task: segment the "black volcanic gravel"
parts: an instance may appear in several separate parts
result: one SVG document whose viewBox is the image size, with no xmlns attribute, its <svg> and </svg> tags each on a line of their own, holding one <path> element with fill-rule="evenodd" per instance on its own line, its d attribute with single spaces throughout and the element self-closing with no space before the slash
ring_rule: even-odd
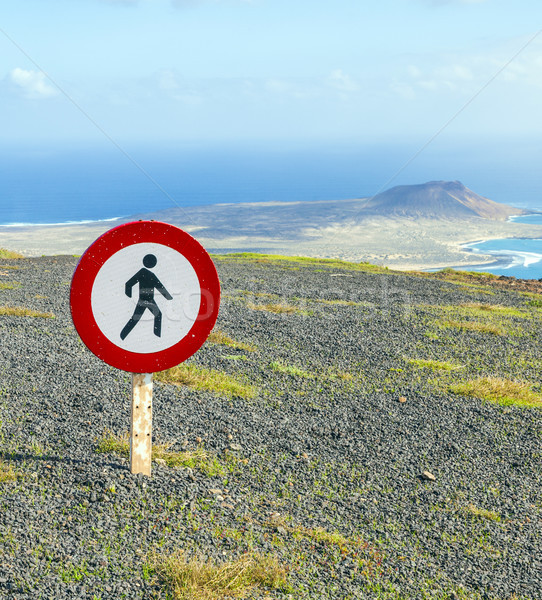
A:
<svg viewBox="0 0 542 600">
<path fill-rule="evenodd" d="M 542 599 L 541 496 L 541 409 L 500 406 L 452 394 L 442 382 L 491 375 L 540 383 L 540 313 L 527 296 L 510 291 L 395 274 L 378 274 L 318 265 L 216 260 L 224 296 L 217 327 L 235 340 L 253 345 L 254 351 L 208 343 L 188 362 L 246 379 L 258 389 L 249 401 L 156 382 L 154 396 L 154 440 L 172 443 L 172 449 L 195 449 L 200 443 L 226 465 L 236 464 L 231 473 L 211 477 L 200 471 L 153 464 L 152 478 L 131 475 L 123 457 L 96 452 L 97 441 L 107 429 L 119 435 L 129 429 L 130 375 L 106 366 L 85 348 L 73 328 L 69 312 L 69 286 L 77 258 L 47 257 L 14 261 L 0 260 L 0 306 L 22 306 L 54 313 L 55 319 L 1 316 L 0 459 L 21 474 L 15 482 L 0 482 L 0 598 L 26 600 L 167 598 L 167 591 L 148 573 L 148 556 L 180 549 L 220 560 L 236 557 L 247 549 L 273 554 L 289 568 L 290 589 L 265 592 L 267 598 L 527 598 Z M 476 302 L 529 310 L 530 317 L 505 316 L 510 331 L 504 335 L 436 326 L 441 314 L 436 307 Z M 433 359 L 463 366 L 451 372 L 415 367 L 409 359 Z M 254 310 L 249 303 L 295 305 L 294 314 Z M 427 470 L 436 480 L 423 479 Z"/>
</svg>

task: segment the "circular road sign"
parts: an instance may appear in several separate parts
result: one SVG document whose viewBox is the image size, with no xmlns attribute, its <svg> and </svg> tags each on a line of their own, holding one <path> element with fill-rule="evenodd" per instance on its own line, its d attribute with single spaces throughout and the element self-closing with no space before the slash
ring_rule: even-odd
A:
<svg viewBox="0 0 542 600">
<path fill-rule="evenodd" d="M 196 352 L 206 340 L 216 321 L 220 300 L 220 286 L 215 266 L 205 249 L 189 234 L 174 226 L 156 221 L 139 221 L 121 225 L 110 230 L 97 239 L 82 255 L 72 278 L 70 300 L 73 323 L 85 345 L 99 358 L 116 368 L 135 373 L 150 373 L 167 369 L 180 363 Z"/>
</svg>

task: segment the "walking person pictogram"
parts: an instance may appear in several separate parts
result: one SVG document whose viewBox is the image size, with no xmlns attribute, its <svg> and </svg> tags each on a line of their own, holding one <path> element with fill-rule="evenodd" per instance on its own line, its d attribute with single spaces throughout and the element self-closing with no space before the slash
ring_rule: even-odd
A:
<svg viewBox="0 0 542 600">
<path fill-rule="evenodd" d="M 125 294 L 131 298 L 134 285 L 139 284 L 139 298 L 134 313 L 131 318 L 122 330 L 119 337 L 124 340 L 138 323 L 147 308 L 154 316 L 154 336 L 161 337 L 162 312 L 156 303 L 154 297 L 154 289 L 158 291 L 168 300 L 174 299 L 155 274 L 149 270 L 155 267 L 157 263 L 157 259 L 155 255 L 151 254 L 146 254 L 143 259 L 144 268 L 141 269 L 125 283 Z"/>
</svg>

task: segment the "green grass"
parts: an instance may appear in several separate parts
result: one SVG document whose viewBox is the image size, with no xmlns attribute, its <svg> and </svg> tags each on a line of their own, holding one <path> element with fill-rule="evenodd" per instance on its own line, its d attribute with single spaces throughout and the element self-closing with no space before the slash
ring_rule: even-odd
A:
<svg viewBox="0 0 542 600">
<path fill-rule="evenodd" d="M 44 312 L 31 309 L 24 307 L 9 307 L 5 306 L 0 308 L 0 316 L 18 316 L 23 317 L 46 318 L 55 318 L 55 315 L 49 312 Z"/>
<path fill-rule="evenodd" d="M 427 368 L 433 370 L 437 370 L 450 371 L 462 369 L 465 366 L 457 364 L 448 362 L 429 359 L 411 359 L 407 362 L 415 367 L 420 369 Z"/>
<path fill-rule="evenodd" d="M 215 456 L 201 448 L 191 451 L 182 451 L 178 452 L 170 450 L 171 445 L 167 444 L 153 444 L 152 449 L 152 459 L 162 461 L 169 467 L 187 467 L 198 470 L 209 476 L 224 475 L 226 471 L 225 467 L 218 460 Z M 107 429 L 98 441 L 96 448 L 96 452 L 101 453 L 114 453 L 124 457 L 128 457 L 130 449 L 128 433 L 117 435 Z"/>
<path fill-rule="evenodd" d="M 459 304 L 457 308 L 463 314 L 474 316 L 487 316 L 488 314 L 492 314 L 500 316 L 526 318 L 530 315 L 523 310 L 513 307 L 484 303 L 479 303 L 469 302 L 465 303 Z"/>
<path fill-rule="evenodd" d="M 270 362 L 270 366 L 273 371 L 297 377 L 312 378 L 313 376 L 312 374 L 293 365 L 286 364 L 282 362 L 278 361 Z"/>
<path fill-rule="evenodd" d="M 175 600 L 220 600 L 228 598 L 245 598 L 251 594 L 252 598 L 257 593 L 259 598 L 265 590 L 286 588 L 287 583 L 286 570 L 275 557 L 254 553 L 246 553 L 237 559 L 221 563 L 196 557 L 189 557 L 181 550 L 168 556 L 153 555 L 150 560 L 150 568 L 160 581 L 172 594 Z"/>
<path fill-rule="evenodd" d="M 502 521 L 500 515 L 496 512 L 485 509 L 479 508 L 472 504 L 470 504 L 463 510 L 467 515 L 476 517 L 477 518 L 498 522 Z"/>
<path fill-rule="evenodd" d="M 10 464 L 7 464 L 0 459 L 0 483 L 7 483 L 16 481 L 19 475 L 13 468 Z"/>
<path fill-rule="evenodd" d="M 510 335 L 517 335 L 521 328 L 513 319 L 529 319 L 533 316 L 528 310 L 494 304 L 466 302 L 458 305 L 419 305 L 423 309 L 428 310 L 436 316 L 435 325 L 442 329 L 457 329 L 501 336 Z"/>
<path fill-rule="evenodd" d="M 339 299 L 330 300 L 322 299 L 316 299 L 315 301 L 322 304 L 334 306 L 366 306 L 367 303 L 358 302 Z"/>
<path fill-rule="evenodd" d="M 360 263 L 356 263 L 335 259 L 326 259 L 295 256 L 278 255 L 251 253 L 232 253 L 223 255 L 213 255 L 213 259 L 222 261 L 233 262 L 245 262 L 265 264 L 283 265 L 293 267 L 318 267 L 328 269 L 338 269 L 378 273 L 387 273 L 394 272 L 386 267 L 383 267 L 364 262 Z"/>
<path fill-rule="evenodd" d="M 223 295 L 223 299 L 229 299 L 243 302 L 247 308 L 257 311 L 268 312 L 278 314 L 300 314 L 306 316 L 312 316 L 313 312 L 301 308 L 297 305 L 287 301 L 286 299 L 281 299 L 278 295 L 259 292 L 254 292 L 246 290 L 239 290 L 233 295 L 227 294 Z M 263 300 L 260 302 L 254 302 L 255 299 Z"/>
<path fill-rule="evenodd" d="M 6 290 L 19 288 L 22 285 L 18 282 L 12 281 L 14 282 L 0 282 L 0 290 Z"/>
<path fill-rule="evenodd" d="M 423 306 L 426 308 L 464 318 L 498 319 L 502 317 L 508 317 L 529 318 L 529 312 L 518 308 L 494 304 L 475 302 L 465 302 L 457 305 L 443 305 Z"/>
<path fill-rule="evenodd" d="M 431 275 L 448 280 L 454 281 L 455 280 L 464 281 L 473 279 L 482 281 L 487 280 L 494 280 L 498 279 L 498 275 L 488 272 L 469 271 L 457 270 L 450 268 L 446 268 L 441 270 L 431 274 Z"/>
<path fill-rule="evenodd" d="M 180 385 L 184 385 L 199 390 L 213 392 L 228 397 L 238 397 L 247 399 L 251 399 L 256 395 L 257 391 L 256 387 L 222 372 L 193 365 L 182 364 L 168 370 L 156 373 L 154 377 L 156 381 L 169 384 Z"/>
<path fill-rule="evenodd" d="M 212 331 L 207 340 L 211 343 L 219 345 L 224 345 L 230 347 L 234 349 L 247 351 L 252 352 L 256 351 L 256 347 L 250 344 L 234 340 L 221 330 L 216 329 Z"/>
<path fill-rule="evenodd" d="M 534 407 L 542 408 L 542 395 L 532 390 L 532 384 L 495 377 L 481 377 L 477 379 L 451 385 L 449 389 L 453 394 L 478 398 L 505 406 L 513 405 L 533 408 Z"/>
<path fill-rule="evenodd" d="M 0 248 L 0 259 L 16 259 L 25 258 L 22 254 L 12 251 L 6 249 Z"/>
<path fill-rule="evenodd" d="M 294 305 L 285 302 L 281 303 L 274 303 L 270 302 L 263 304 L 257 304 L 250 301 L 245 304 L 250 310 L 269 312 L 277 314 L 307 314 L 306 312 Z"/>
<path fill-rule="evenodd" d="M 460 321 L 453 319 L 442 319 L 436 322 L 438 326 L 445 329 L 451 328 L 455 329 L 459 329 L 463 331 L 471 331 L 495 335 L 504 336 L 508 331 L 502 326 L 491 323 L 483 323 L 475 321 Z"/>
</svg>

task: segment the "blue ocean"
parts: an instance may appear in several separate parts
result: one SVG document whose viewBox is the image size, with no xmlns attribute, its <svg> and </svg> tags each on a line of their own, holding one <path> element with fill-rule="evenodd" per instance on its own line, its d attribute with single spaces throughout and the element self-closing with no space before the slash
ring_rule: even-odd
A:
<svg viewBox="0 0 542 600">
<path fill-rule="evenodd" d="M 463 147 L 460 142 L 444 140 L 419 154 L 420 140 L 373 143 L 358 142 L 268 143 L 235 143 L 131 144 L 120 149 L 104 142 L 89 145 L 37 146 L 21 145 L 0 150 L 0 225 L 14 227 L 25 225 L 71 223 L 112 219 L 178 206 L 185 207 L 239 202 L 336 200 L 371 196 L 396 185 L 416 184 L 432 180 L 459 180 L 472 190 L 493 200 L 535 210 L 542 210 L 542 175 L 538 167 L 541 158 L 538 144 L 524 142 L 514 147 L 507 143 L 507 153 L 499 153 L 500 146 L 489 142 Z M 492 269 L 495 273 L 534 278 L 542 277 L 542 242 L 538 240 L 499 240 L 470 246 L 473 251 L 484 251 L 511 258 L 508 262 L 501 262 Z M 512 152 L 516 161 L 509 162 Z"/>
<path fill-rule="evenodd" d="M 466 245 L 465 247 L 476 253 L 489 254 L 495 256 L 497 262 L 491 266 L 485 265 L 471 270 L 487 271 L 492 273 L 526 279 L 542 279 L 542 239 L 519 239 L 505 239 L 485 241 Z M 542 224 L 542 214 L 533 215 L 511 218 L 516 222 L 521 222 L 533 224 Z"/>
</svg>

